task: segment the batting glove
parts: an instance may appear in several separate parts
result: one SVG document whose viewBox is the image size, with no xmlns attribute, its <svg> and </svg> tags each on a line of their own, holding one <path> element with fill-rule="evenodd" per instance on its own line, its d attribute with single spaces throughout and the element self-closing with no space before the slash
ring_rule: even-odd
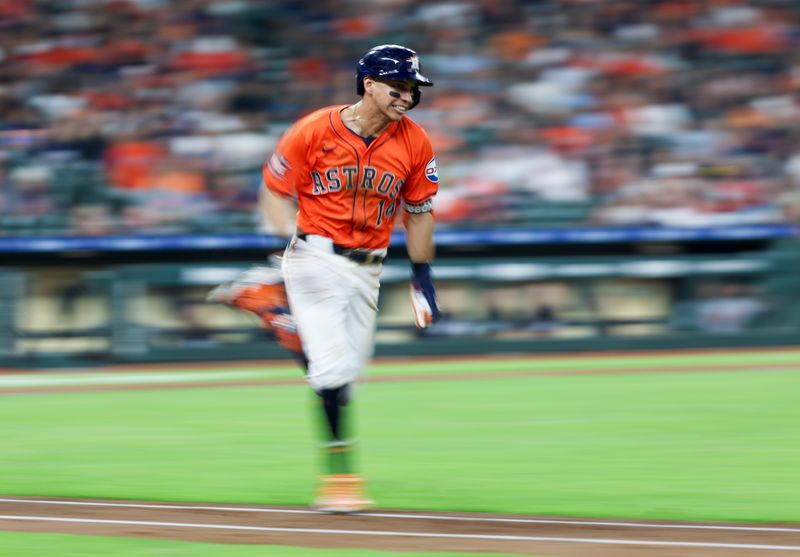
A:
<svg viewBox="0 0 800 557">
<path fill-rule="evenodd" d="M 415 318 L 415 323 L 418 328 L 422 329 L 439 320 L 441 316 L 431 275 L 431 265 L 428 263 L 412 263 L 413 278 L 410 289 L 412 306 Z"/>
</svg>

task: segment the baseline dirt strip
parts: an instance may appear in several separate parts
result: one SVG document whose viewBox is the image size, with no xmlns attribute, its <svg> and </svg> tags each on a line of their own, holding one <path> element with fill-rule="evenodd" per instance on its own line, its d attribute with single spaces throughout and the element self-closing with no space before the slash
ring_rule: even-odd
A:
<svg viewBox="0 0 800 557">
<path fill-rule="evenodd" d="M 138 373 L 129 372 L 127 376 L 99 378 L 95 376 L 77 377 L 73 374 L 65 377 L 55 373 L 33 377 L 23 374 L 10 374 L 0 377 L 0 395 L 37 394 L 60 392 L 95 392 L 119 390 L 154 390 L 259 386 L 277 387 L 303 385 L 306 379 L 299 377 L 263 377 L 252 379 L 242 379 L 243 376 L 259 375 L 258 372 L 226 372 L 198 374 L 187 373 L 183 377 L 179 374 L 142 371 Z M 532 370 L 453 373 L 432 373 L 421 375 L 379 375 L 365 378 L 364 382 L 375 383 L 398 382 L 459 381 L 505 379 L 531 377 L 582 375 L 602 375 L 711 372 L 722 373 L 758 370 L 764 372 L 800 371 L 800 362 L 794 363 L 662 365 L 635 367 L 623 367 L 619 369 L 599 369 L 595 368 L 555 370 L 550 371 Z"/>
<path fill-rule="evenodd" d="M 630 557 L 648 555 L 663 557 L 752 557 L 766 555 L 800 555 L 800 524 L 781 524 L 692 523 L 596 520 L 576 518 L 462 513 L 441 513 L 382 510 L 355 515 L 328 515 L 301 508 L 260 506 L 210 505 L 132 501 L 8 498 L 0 498 L 0 530 L 142 537 L 221 543 L 287 545 L 313 547 L 344 547 L 395 550 L 484 552 L 572 557 Z"/>
</svg>

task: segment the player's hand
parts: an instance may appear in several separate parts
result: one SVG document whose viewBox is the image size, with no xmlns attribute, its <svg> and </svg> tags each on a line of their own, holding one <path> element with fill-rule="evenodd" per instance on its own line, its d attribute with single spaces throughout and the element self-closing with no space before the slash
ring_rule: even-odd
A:
<svg viewBox="0 0 800 557">
<path fill-rule="evenodd" d="M 410 290 L 412 306 L 415 318 L 415 323 L 418 328 L 423 329 L 427 327 L 441 318 L 441 313 L 438 305 L 431 275 L 431 266 L 427 263 L 412 263 L 413 277 Z"/>
</svg>

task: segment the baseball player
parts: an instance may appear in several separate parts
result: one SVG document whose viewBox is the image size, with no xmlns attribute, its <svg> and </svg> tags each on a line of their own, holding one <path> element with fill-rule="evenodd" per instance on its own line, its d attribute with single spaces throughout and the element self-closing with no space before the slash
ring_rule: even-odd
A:
<svg viewBox="0 0 800 557">
<path fill-rule="evenodd" d="M 380 275 L 396 216 L 402 213 L 408 253 L 412 265 L 411 300 L 416 326 L 423 328 L 440 318 L 429 266 L 434 256 L 432 201 L 438 186 L 436 159 L 426 132 L 406 115 L 420 102 L 421 88 L 434 84 L 421 73 L 417 53 L 404 46 L 388 44 L 373 47 L 357 63 L 356 90 L 361 99 L 353 105 L 329 106 L 305 116 L 287 130 L 263 168 L 265 212 L 277 229 L 291 238 L 282 258 L 282 276 L 289 308 L 275 301 L 275 288 L 280 282 L 269 269 L 261 269 L 244 282 L 247 288 L 228 288 L 220 299 L 262 315 L 266 327 L 305 364 L 307 380 L 320 402 L 325 468 L 313 507 L 328 512 L 355 512 L 371 506 L 362 477 L 355 472 L 352 461 L 353 441 L 348 428 L 355 386 L 373 354 Z"/>
</svg>

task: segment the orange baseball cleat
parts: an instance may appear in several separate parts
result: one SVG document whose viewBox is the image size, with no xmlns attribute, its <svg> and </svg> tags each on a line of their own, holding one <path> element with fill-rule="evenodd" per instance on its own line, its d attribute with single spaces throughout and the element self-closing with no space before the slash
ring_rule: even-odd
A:
<svg viewBox="0 0 800 557">
<path fill-rule="evenodd" d="M 359 474 L 332 474 L 322 476 L 317 495 L 312 505 L 314 509 L 324 512 L 335 513 L 353 513 L 365 510 L 371 507 L 375 503 L 365 493 L 365 481 Z"/>
</svg>

